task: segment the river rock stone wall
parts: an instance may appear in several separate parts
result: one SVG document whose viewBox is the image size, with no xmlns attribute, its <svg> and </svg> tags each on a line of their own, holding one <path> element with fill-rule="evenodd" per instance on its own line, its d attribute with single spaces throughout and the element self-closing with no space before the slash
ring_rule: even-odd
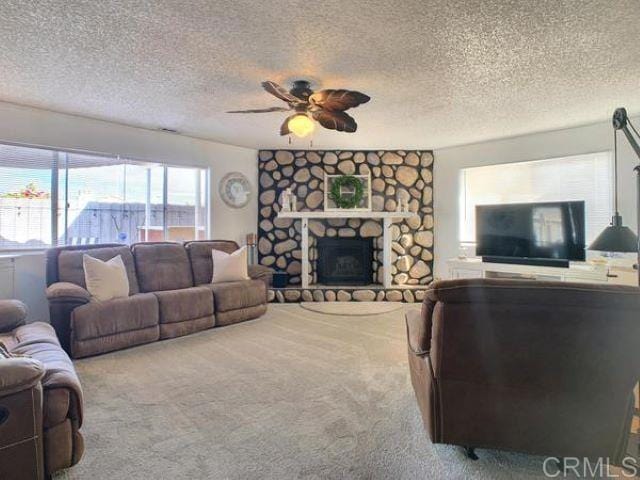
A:
<svg viewBox="0 0 640 480">
<path fill-rule="evenodd" d="M 393 284 L 397 287 L 426 285 L 432 281 L 434 227 L 433 210 L 433 155 L 431 151 L 314 151 L 260 150 L 259 155 L 259 195 L 258 240 L 259 264 L 289 272 L 291 286 L 301 285 L 301 224 L 299 220 L 277 218 L 280 194 L 285 188 L 291 188 L 298 198 L 297 208 L 301 211 L 322 211 L 324 207 L 324 174 L 371 174 L 372 192 L 372 211 L 395 211 L 398 200 L 407 200 L 410 211 L 417 213 L 418 217 L 394 222 L 392 229 L 392 270 Z M 314 237 L 380 237 L 374 244 L 374 282 L 382 283 L 382 221 L 370 219 L 330 219 L 309 221 L 310 245 L 314 245 Z M 314 283 L 316 251 L 312 248 L 310 252 L 310 282 Z"/>
<path fill-rule="evenodd" d="M 354 287 L 353 289 L 327 288 L 317 288 L 303 289 L 299 288 L 271 289 L 268 290 L 268 301 L 272 303 L 325 302 L 339 302 L 362 301 L 366 302 L 373 301 L 386 301 L 410 303 L 419 302 L 423 302 L 427 290 L 420 287 L 416 288 L 408 288 L 405 286 L 386 290 L 381 288 L 371 289 Z"/>
</svg>

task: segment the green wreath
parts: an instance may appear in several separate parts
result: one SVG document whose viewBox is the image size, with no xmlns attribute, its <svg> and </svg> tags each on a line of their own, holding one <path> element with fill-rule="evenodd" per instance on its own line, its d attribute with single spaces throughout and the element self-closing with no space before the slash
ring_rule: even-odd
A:
<svg viewBox="0 0 640 480">
<path fill-rule="evenodd" d="M 350 209 L 356 208 L 360 203 L 363 197 L 363 186 L 361 181 L 356 177 L 349 175 L 344 175 L 334 179 L 330 191 L 329 198 L 334 201 L 339 208 Z M 352 196 L 343 197 L 341 193 L 341 187 L 351 187 L 354 191 Z"/>
</svg>

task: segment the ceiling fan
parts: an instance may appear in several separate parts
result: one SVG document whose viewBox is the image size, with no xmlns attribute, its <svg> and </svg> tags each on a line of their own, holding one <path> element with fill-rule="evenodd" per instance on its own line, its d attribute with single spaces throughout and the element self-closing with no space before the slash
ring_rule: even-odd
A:
<svg viewBox="0 0 640 480">
<path fill-rule="evenodd" d="M 274 107 L 262 109 L 239 110 L 226 112 L 230 113 L 261 113 L 294 111 L 294 113 L 286 118 L 280 129 L 280 135 L 288 135 L 292 133 L 299 137 L 303 137 L 313 132 L 315 125 L 313 119 L 325 128 L 343 132 L 352 133 L 357 130 L 357 122 L 344 111 L 369 101 L 370 97 L 360 92 L 341 89 L 326 89 L 315 92 L 310 88 L 310 82 L 303 80 L 293 81 L 293 86 L 289 91 L 272 81 L 261 82 L 262 87 L 271 94 L 287 103 L 287 107 Z"/>
</svg>

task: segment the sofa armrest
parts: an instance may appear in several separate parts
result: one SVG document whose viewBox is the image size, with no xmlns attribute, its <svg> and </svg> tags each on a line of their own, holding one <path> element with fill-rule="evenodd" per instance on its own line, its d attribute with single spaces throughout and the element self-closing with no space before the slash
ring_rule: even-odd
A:
<svg viewBox="0 0 640 480">
<path fill-rule="evenodd" d="M 0 359 L 0 397 L 8 396 L 27 389 L 33 388 L 42 378 L 45 372 L 44 366 L 40 361 L 26 357 L 14 357 L 10 358 L 4 358 Z"/>
<path fill-rule="evenodd" d="M 269 267 L 257 264 L 251 264 L 253 265 L 248 265 L 247 270 L 248 268 L 248 274 L 251 279 L 255 279 L 265 275 L 272 275 L 274 270 Z"/>
<path fill-rule="evenodd" d="M 91 295 L 86 289 L 78 285 L 67 282 L 58 282 L 49 286 L 46 291 L 46 296 L 49 301 L 72 301 L 86 303 L 90 301 Z"/>
<path fill-rule="evenodd" d="M 411 352 L 419 356 L 429 354 L 431 347 L 432 319 L 435 303 L 426 297 L 421 310 L 410 310 L 405 317 L 406 321 L 408 345 Z"/>
<path fill-rule="evenodd" d="M 47 289 L 46 293 L 49 303 L 50 323 L 55 330 L 62 347 L 68 354 L 71 354 L 70 342 L 71 330 L 71 316 L 73 311 L 80 306 L 89 303 L 91 296 L 87 290 L 75 284 L 66 282 L 59 282 L 50 285 Z"/>
<path fill-rule="evenodd" d="M 21 302 L 17 300 L 0 300 L 0 332 L 6 332 L 12 330 L 25 323 L 25 319 L 28 311 L 26 306 Z"/>
<path fill-rule="evenodd" d="M 257 264 L 248 266 L 248 274 L 251 280 L 262 280 L 267 288 L 267 289 L 271 287 L 273 276 L 274 270 L 269 267 Z"/>
</svg>

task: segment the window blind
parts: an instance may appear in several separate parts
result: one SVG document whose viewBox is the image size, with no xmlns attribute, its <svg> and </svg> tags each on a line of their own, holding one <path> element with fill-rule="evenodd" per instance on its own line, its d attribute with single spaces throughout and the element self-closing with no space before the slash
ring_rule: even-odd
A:
<svg viewBox="0 0 640 480">
<path fill-rule="evenodd" d="M 610 152 L 588 154 L 543 160 L 467 168 L 462 171 L 460 242 L 475 243 L 475 209 L 476 205 L 565 201 L 585 201 L 586 239 L 588 245 L 610 221 L 613 208 L 613 166 Z"/>
<path fill-rule="evenodd" d="M 52 201 L 55 191 L 54 176 L 52 168 L 58 156 L 57 152 L 44 149 L 26 148 L 8 145 L 0 145 L 0 249 L 27 248 L 40 248 L 50 246 L 54 232 L 52 228 Z"/>
</svg>

